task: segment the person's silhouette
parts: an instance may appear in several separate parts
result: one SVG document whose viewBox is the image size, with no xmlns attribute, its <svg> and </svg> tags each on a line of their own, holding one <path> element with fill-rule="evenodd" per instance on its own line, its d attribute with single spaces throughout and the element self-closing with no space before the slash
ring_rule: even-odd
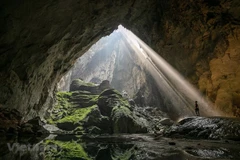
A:
<svg viewBox="0 0 240 160">
<path fill-rule="evenodd" d="M 197 116 L 201 116 L 200 115 L 198 104 L 196 100 L 195 103 L 195 112 Z"/>
</svg>

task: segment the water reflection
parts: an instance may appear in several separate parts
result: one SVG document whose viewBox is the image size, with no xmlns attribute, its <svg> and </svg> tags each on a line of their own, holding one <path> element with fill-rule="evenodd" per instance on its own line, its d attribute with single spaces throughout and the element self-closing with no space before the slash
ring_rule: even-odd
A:
<svg viewBox="0 0 240 160">
<path fill-rule="evenodd" d="M 28 141 L 30 139 L 24 139 L 16 137 L 12 139 L 2 139 L 0 146 L 0 159 L 23 160 L 30 160 L 28 159 L 37 160 L 57 160 L 61 159 L 70 160 L 88 160 L 92 159 L 101 160 L 144 160 L 148 159 L 153 160 L 163 160 L 204 159 L 237 159 L 240 155 L 240 149 L 238 144 L 233 147 L 229 146 L 222 146 L 218 149 L 218 145 L 210 146 L 212 145 L 197 147 L 187 147 L 181 142 L 177 142 L 176 145 L 169 145 L 169 139 L 154 140 L 153 136 L 145 135 L 118 135 L 112 136 L 90 137 L 79 137 L 71 135 L 63 135 L 61 136 L 51 135 L 48 137 L 38 142 Z"/>
</svg>

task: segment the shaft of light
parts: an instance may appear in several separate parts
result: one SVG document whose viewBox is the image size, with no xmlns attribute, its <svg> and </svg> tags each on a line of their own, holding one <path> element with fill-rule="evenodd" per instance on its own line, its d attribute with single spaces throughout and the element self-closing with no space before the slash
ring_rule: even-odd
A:
<svg viewBox="0 0 240 160">
<path fill-rule="evenodd" d="M 213 104 L 205 99 L 203 95 L 199 93 L 199 91 L 194 88 L 188 81 L 184 79 L 184 77 L 167 62 L 158 54 L 140 39 L 130 31 L 120 26 L 119 29 L 123 34 L 132 46 L 137 53 L 142 55 L 140 59 L 142 59 L 146 63 L 150 64 L 150 71 L 152 75 L 157 82 L 158 83 L 158 87 L 162 89 L 167 92 L 168 96 L 174 96 L 169 98 L 173 100 L 178 102 L 172 102 L 174 106 L 173 106 L 175 110 L 181 112 L 180 117 L 188 116 L 194 113 L 194 104 L 197 100 L 200 107 L 200 112 L 206 116 L 218 116 L 222 115 L 217 110 L 213 111 Z"/>
</svg>

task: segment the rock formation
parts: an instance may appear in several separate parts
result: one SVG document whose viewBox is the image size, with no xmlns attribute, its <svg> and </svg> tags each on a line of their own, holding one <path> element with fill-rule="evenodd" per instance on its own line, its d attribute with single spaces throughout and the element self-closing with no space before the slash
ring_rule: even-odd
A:
<svg viewBox="0 0 240 160">
<path fill-rule="evenodd" d="M 119 30 L 113 32 L 110 36 L 105 37 L 100 40 L 94 45 L 82 56 L 78 59 L 74 66 L 61 80 L 58 86 L 58 90 L 73 91 L 72 86 L 75 84 L 76 78 L 80 78 L 87 82 L 98 83 L 102 82 L 103 80 L 108 79 L 111 86 L 119 91 L 124 93 L 126 97 L 134 99 L 137 105 L 143 107 L 149 106 L 161 108 L 162 110 L 167 112 L 169 107 L 165 102 L 167 101 L 164 94 L 160 90 L 156 89 L 157 85 L 147 68 L 146 62 L 139 57 L 140 56 L 133 48 Z M 69 88 L 69 82 L 73 82 L 72 84 Z"/>
<path fill-rule="evenodd" d="M 240 135 L 239 131 L 240 127 L 240 123 L 239 125 L 240 119 L 238 118 L 223 118 L 213 117 L 209 118 L 203 117 L 187 117 L 189 118 L 185 118 L 178 122 L 178 124 L 173 126 L 166 130 L 164 134 L 165 136 L 181 138 L 201 139 L 222 140 L 232 140 L 239 141 L 240 139 Z"/>
<path fill-rule="evenodd" d="M 70 92 L 57 92 L 57 103 L 51 112 L 49 117 L 48 122 L 55 125 L 59 128 L 72 134 L 98 134 L 109 133 L 107 134 L 116 133 L 144 133 L 148 132 L 147 127 L 148 122 L 136 111 L 133 112 L 133 106 L 130 105 L 127 99 L 124 98 L 119 92 L 114 89 L 110 89 L 109 82 L 105 80 L 100 85 L 95 85 L 92 83 L 86 83 L 78 79 L 71 83 L 71 88 Z"/>
<path fill-rule="evenodd" d="M 26 137 L 33 140 L 39 140 L 44 138 L 48 136 L 49 135 L 49 131 L 48 131 L 43 127 L 43 123 L 39 117 L 36 117 L 28 121 L 25 121 L 24 123 L 21 113 L 14 109 L 8 109 L 0 108 L 0 134 L 3 139 L 7 139 L 7 136 L 17 137 L 17 135 L 19 139 L 22 139 Z"/>
<path fill-rule="evenodd" d="M 172 0 L 166 1 L 162 0 L 142 1 L 129 0 L 109 1 L 93 1 L 91 2 L 83 0 L 79 1 L 75 0 L 63 1 L 48 0 L 36 1 L 12 1 L 4 0 L 0 2 L 1 15 L 0 62 L 0 106 L 18 109 L 23 115 L 27 119 L 37 115 L 42 116 L 45 112 L 53 103 L 54 92 L 56 84 L 61 78 L 71 67 L 74 63 L 76 59 L 86 52 L 88 48 L 100 38 L 110 33 L 120 24 L 131 30 L 155 50 L 202 91 L 215 105 L 226 113 L 232 115 L 239 116 L 240 78 L 240 71 L 238 66 L 240 59 L 239 49 L 240 19 L 239 15 L 240 5 L 238 0 L 202 0 L 196 1 L 188 0 L 184 1 Z"/>
</svg>

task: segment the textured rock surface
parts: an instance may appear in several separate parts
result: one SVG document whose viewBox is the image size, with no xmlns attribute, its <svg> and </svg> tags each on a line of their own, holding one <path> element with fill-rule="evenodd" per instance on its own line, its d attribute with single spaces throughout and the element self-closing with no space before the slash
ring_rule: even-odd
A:
<svg viewBox="0 0 240 160">
<path fill-rule="evenodd" d="M 75 81 L 75 79 L 70 86 L 77 83 L 80 87 L 75 87 L 76 90 L 69 92 L 57 92 L 57 104 L 50 113 L 48 118 L 48 122 L 55 125 L 62 130 L 69 132 L 67 133 L 82 134 L 86 134 L 117 133 L 147 133 L 147 121 L 143 117 L 136 115 L 137 111 L 133 112 L 133 108 L 125 98 L 117 91 L 113 89 L 109 89 L 109 85 L 108 81 L 104 81 L 99 85 L 97 86 L 93 84 L 85 83 L 79 80 Z"/>
<path fill-rule="evenodd" d="M 43 123 L 40 118 L 41 117 L 36 117 L 28 121 L 24 122 L 22 120 L 23 117 L 22 116 L 17 110 L 13 109 L 12 110 L 8 109 L 4 109 L 0 108 L 0 133 L 1 137 L 5 137 L 7 135 L 23 137 L 29 137 L 34 139 L 37 138 L 44 138 L 50 133 L 43 127 Z"/>
<path fill-rule="evenodd" d="M 240 5 L 238 0 L 213 0 L 209 1 L 203 0 L 195 1 L 189 0 L 183 1 L 173 0 L 165 1 L 161 0 L 145 1 L 126 0 L 118 1 L 77 1 L 73 0 L 65 1 L 46 0 L 40 1 L 14 1 L 2 0 L 0 4 L 1 11 L 0 46 L 0 105 L 9 108 L 15 108 L 22 112 L 27 119 L 37 114 L 42 114 L 53 102 L 52 98 L 54 89 L 56 84 L 64 73 L 71 67 L 76 59 L 80 56 L 95 42 L 104 35 L 108 34 L 121 23 L 140 37 L 151 46 L 194 84 L 214 102 L 216 106 L 226 112 L 227 114 L 239 116 L 240 72 L 238 65 L 240 60 L 239 55 L 239 46 Z"/>
<path fill-rule="evenodd" d="M 130 105 L 128 101 L 122 97 L 122 95 L 115 90 L 106 90 L 100 94 L 98 102 L 98 106 L 100 111 L 102 115 L 108 116 L 110 117 L 112 132 L 115 133 L 147 133 L 147 126 L 148 122 L 142 117 L 137 116 L 133 111 L 133 109 Z"/>
<path fill-rule="evenodd" d="M 240 119 L 234 118 L 220 118 L 214 117 L 210 118 L 200 117 L 190 117 L 182 120 L 176 125 L 174 125 L 168 129 L 166 130 L 165 134 L 166 136 L 182 138 L 182 137 L 186 138 L 203 139 L 221 139 L 236 140 L 240 141 Z"/>
<path fill-rule="evenodd" d="M 49 134 L 49 131 L 47 130 L 43 127 L 43 123 L 40 118 L 41 117 L 36 117 L 24 123 L 19 127 L 21 128 L 19 134 L 19 135 L 24 136 L 28 135 L 41 136 L 45 135 L 46 138 Z"/>
</svg>

